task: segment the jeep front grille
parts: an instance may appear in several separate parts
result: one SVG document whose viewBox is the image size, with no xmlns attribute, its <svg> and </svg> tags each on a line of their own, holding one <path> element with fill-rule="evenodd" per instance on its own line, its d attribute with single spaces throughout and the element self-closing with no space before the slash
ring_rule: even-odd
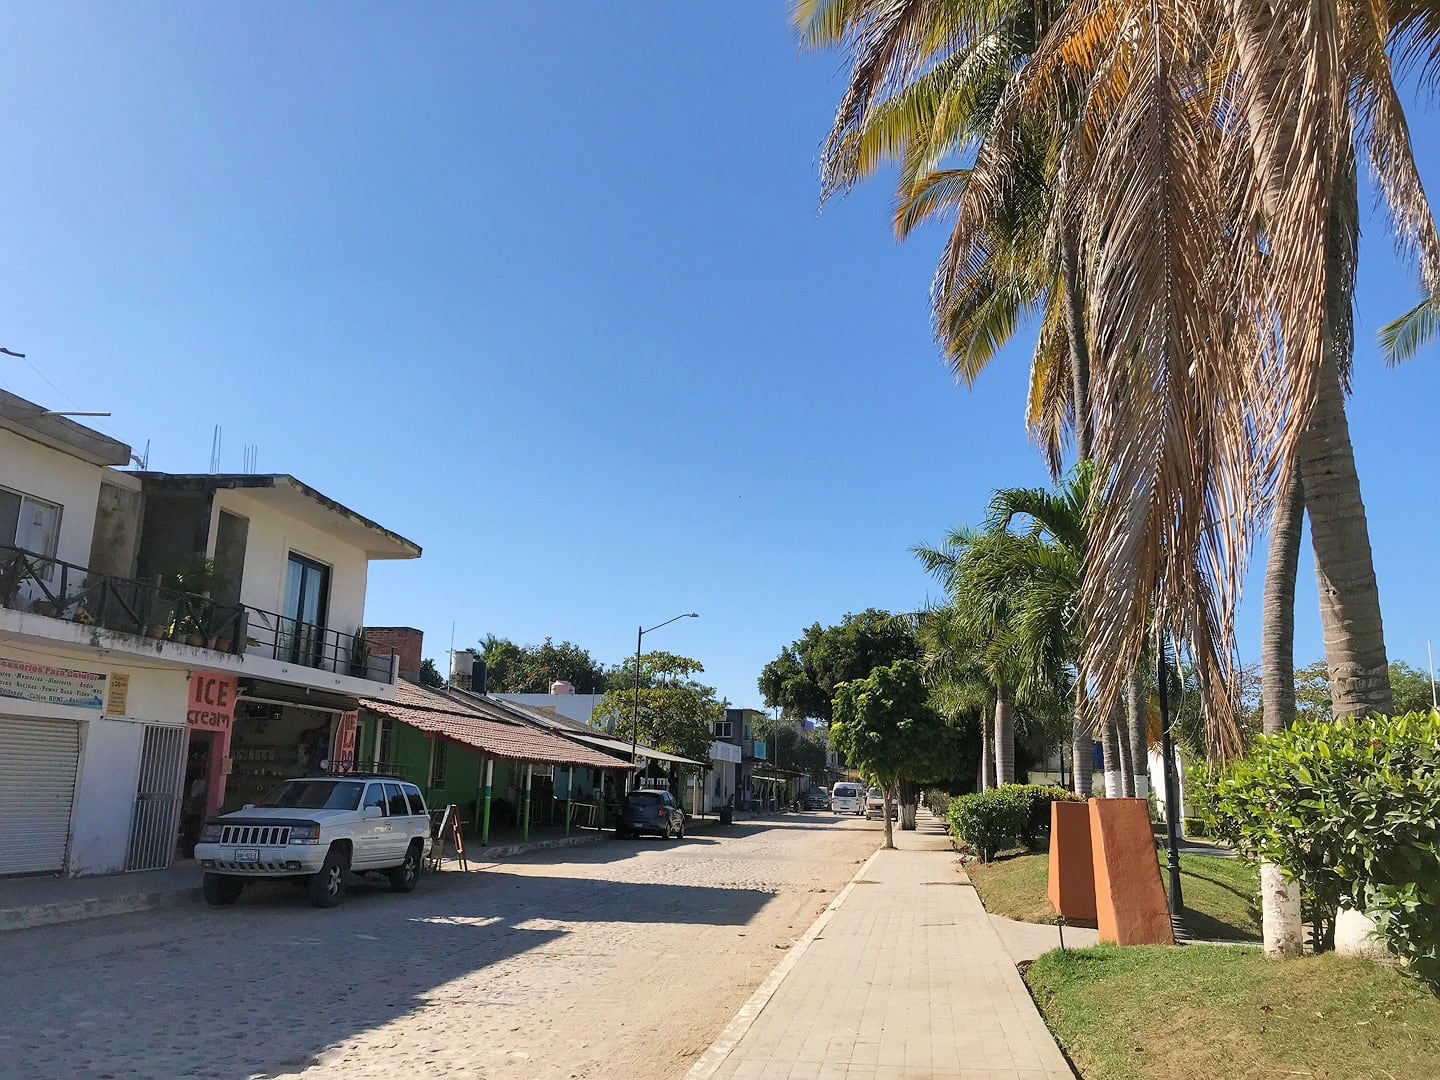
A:
<svg viewBox="0 0 1440 1080">
<path fill-rule="evenodd" d="M 240 846 L 286 846 L 289 842 L 290 826 L 224 825 L 222 831 L 220 844 Z"/>
</svg>

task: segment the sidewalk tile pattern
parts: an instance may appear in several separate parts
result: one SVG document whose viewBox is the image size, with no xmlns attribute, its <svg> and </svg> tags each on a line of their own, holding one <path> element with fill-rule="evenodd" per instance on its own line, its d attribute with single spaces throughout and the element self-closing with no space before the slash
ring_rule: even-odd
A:
<svg viewBox="0 0 1440 1080">
<path fill-rule="evenodd" d="M 921 832 L 895 834 L 900 850 L 880 852 L 788 974 L 713 1076 L 738 1080 L 1014 1080 L 1073 1080 L 1073 1074 L 1039 1015 L 1010 956 L 953 855 L 936 842 L 938 826 L 922 819 Z"/>
</svg>

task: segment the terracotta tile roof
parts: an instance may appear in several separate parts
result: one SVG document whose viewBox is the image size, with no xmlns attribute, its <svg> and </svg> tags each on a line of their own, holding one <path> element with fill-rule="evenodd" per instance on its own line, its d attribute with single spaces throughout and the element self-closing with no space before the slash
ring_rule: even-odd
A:
<svg viewBox="0 0 1440 1080">
<path fill-rule="evenodd" d="M 522 762 L 602 769 L 630 769 L 629 763 L 538 729 L 488 718 L 479 711 L 411 684 L 397 683 L 395 700 L 361 698 L 363 708 L 429 733 L 437 734 L 494 758 Z"/>
</svg>

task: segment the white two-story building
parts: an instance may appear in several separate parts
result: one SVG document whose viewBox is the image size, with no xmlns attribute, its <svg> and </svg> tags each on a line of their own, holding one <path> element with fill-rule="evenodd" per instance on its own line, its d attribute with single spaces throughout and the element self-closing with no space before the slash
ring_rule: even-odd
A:
<svg viewBox="0 0 1440 1080">
<path fill-rule="evenodd" d="M 178 475 L 118 470 L 131 461 L 128 446 L 14 396 L 0 393 L 0 874 L 45 873 L 91 874 L 164 867 L 191 843 L 203 818 L 253 800 L 279 779 L 353 757 L 358 700 L 394 694 L 396 657 L 366 646 L 362 633 L 369 561 L 418 558 L 420 547 L 286 475 Z"/>
</svg>

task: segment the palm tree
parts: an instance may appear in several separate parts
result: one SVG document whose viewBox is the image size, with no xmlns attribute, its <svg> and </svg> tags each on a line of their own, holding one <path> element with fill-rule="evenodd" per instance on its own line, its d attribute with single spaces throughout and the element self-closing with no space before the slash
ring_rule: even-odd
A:
<svg viewBox="0 0 1440 1080">
<path fill-rule="evenodd" d="M 1434 61 L 1440 25 L 1432 0 L 1375 5 L 1238 0 L 1230 5 L 1099 0 L 1037 19 L 1034 48 L 1014 67 L 962 180 L 951 185 L 956 226 L 941 266 L 981 266 L 994 245 L 989 224 L 1028 182 L 1037 130 L 1051 149 L 1049 245 L 1082 270 L 1086 319 L 1089 381 L 1096 455 L 1110 466 L 1085 595 L 1088 670 L 1099 677 L 1102 703 L 1114 696 L 1143 651 L 1150 611 L 1195 647 L 1220 720 L 1212 737 L 1221 751 L 1237 749 L 1236 728 L 1226 706 L 1237 568 L 1261 519 L 1274 478 L 1298 458 L 1309 492 L 1327 624 L 1334 695 L 1341 711 L 1387 703 L 1383 639 L 1363 513 L 1343 422 L 1342 370 L 1326 370 L 1333 300 L 1351 288 L 1330 223 L 1354 182 L 1345 162 L 1357 140 L 1366 148 L 1403 242 L 1418 255 L 1427 292 L 1440 294 L 1440 247 L 1413 161 L 1386 50 L 1404 60 Z M 803 6 L 834 39 L 852 42 L 856 62 L 836 127 L 853 128 L 896 86 L 898 94 L 1003 21 L 952 3 L 816 0 Z"/>
<path fill-rule="evenodd" d="M 1085 522 L 1094 470 L 1084 465 L 1058 493 L 1037 489 L 1007 489 L 995 492 L 984 530 L 955 529 L 940 548 L 917 547 L 917 558 L 943 583 L 950 601 L 951 640 L 962 645 L 971 669 L 983 674 L 994 694 L 994 750 L 998 782 L 1013 782 L 1016 709 L 1047 714 L 1056 686 L 1070 684 L 1065 669 L 1071 664 L 1077 639 L 1075 617 L 1085 554 Z M 1027 532 L 1012 532 L 1011 524 L 1023 516 L 1031 522 Z M 1075 691 L 1083 700 L 1083 683 L 1076 681 Z"/>
</svg>

